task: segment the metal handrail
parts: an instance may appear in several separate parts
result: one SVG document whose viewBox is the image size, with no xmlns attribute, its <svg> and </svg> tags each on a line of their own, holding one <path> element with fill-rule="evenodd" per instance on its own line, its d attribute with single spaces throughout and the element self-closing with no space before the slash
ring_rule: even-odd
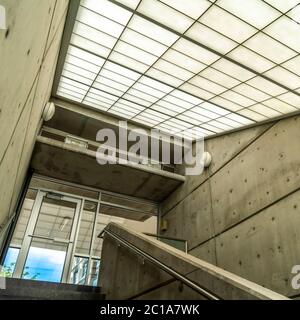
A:
<svg viewBox="0 0 300 320">
<path fill-rule="evenodd" d="M 200 286 L 186 277 L 169 267 L 157 259 L 130 243 L 126 240 L 120 237 L 113 232 L 105 228 L 101 232 L 98 237 L 101 237 L 103 233 L 107 234 L 118 242 L 146 260 L 158 267 L 162 270 L 169 274 L 186 285 L 190 288 L 204 296 L 210 300 L 220 300 L 220 298 L 206 289 Z"/>
</svg>

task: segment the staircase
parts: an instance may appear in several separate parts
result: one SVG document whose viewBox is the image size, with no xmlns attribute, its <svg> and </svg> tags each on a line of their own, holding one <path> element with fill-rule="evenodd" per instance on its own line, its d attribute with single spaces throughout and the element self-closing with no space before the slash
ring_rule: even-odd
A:
<svg viewBox="0 0 300 320">
<path fill-rule="evenodd" d="M 101 287 L 95 287 L 78 285 L 57 283 L 40 281 L 28 280 L 21 279 L 7 278 L 6 281 L 6 289 L 0 291 L 0 300 L 105 300 L 105 295 L 101 291 Z"/>
</svg>

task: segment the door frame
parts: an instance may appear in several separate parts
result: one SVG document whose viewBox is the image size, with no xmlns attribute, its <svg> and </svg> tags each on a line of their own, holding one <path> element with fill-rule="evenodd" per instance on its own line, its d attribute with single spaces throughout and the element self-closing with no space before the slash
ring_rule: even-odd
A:
<svg viewBox="0 0 300 320">
<path fill-rule="evenodd" d="M 14 278 L 22 278 L 22 274 L 25 266 L 31 243 L 33 238 L 42 238 L 46 240 L 53 240 L 53 238 L 34 236 L 34 231 L 40 212 L 41 207 L 43 203 L 44 198 L 50 193 L 57 195 L 63 200 L 77 204 L 76 205 L 72 227 L 69 241 L 60 241 L 63 243 L 68 244 L 66 254 L 62 275 L 60 283 L 67 283 L 69 275 L 70 267 L 72 260 L 73 248 L 75 245 L 75 238 L 78 227 L 79 220 L 82 207 L 82 200 L 78 198 L 69 196 L 59 192 L 44 191 L 39 189 L 34 203 L 31 215 L 29 220 L 21 247 L 19 255 L 17 260 L 15 269 L 13 275 Z M 56 240 L 56 242 L 61 242 L 59 241 Z"/>
</svg>

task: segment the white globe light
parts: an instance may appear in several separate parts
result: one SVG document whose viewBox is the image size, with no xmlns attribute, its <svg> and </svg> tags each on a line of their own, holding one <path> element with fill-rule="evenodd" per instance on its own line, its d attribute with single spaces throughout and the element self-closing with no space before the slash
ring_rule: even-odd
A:
<svg viewBox="0 0 300 320">
<path fill-rule="evenodd" d="M 47 121 L 51 120 L 55 113 L 55 104 L 52 102 L 48 102 L 45 106 L 43 111 L 42 118 L 45 120 L 43 121 Z"/>
</svg>

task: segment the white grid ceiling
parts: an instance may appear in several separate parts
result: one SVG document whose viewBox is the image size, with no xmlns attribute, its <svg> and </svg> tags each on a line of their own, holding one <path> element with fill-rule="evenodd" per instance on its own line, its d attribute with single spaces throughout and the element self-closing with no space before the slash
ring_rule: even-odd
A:
<svg viewBox="0 0 300 320">
<path fill-rule="evenodd" d="M 216 1 L 200 0 L 82 0 L 78 12 L 57 91 L 57 95 L 150 127 L 181 136 L 196 138 L 202 135 L 209 136 L 300 110 L 300 0 L 220 0 Z"/>
</svg>

